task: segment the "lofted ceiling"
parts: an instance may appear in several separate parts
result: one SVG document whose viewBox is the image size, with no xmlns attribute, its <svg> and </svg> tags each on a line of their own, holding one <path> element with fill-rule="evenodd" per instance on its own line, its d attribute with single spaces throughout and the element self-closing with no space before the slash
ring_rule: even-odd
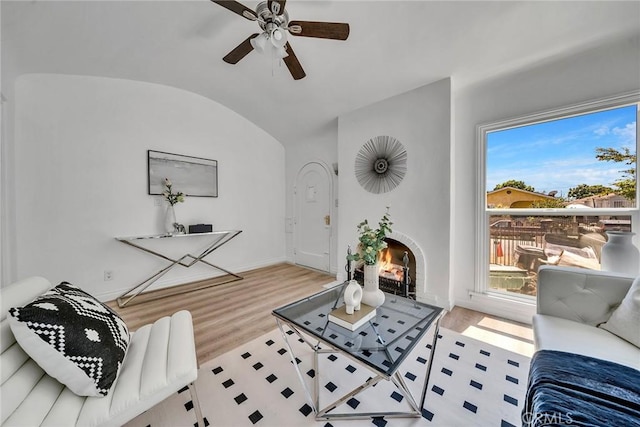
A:
<svg viewBox="0 0 640 427">
<path fill-rule="evenodd" d="M 308 77 L 295 82 L 284 64 L 253 51 L 236 65 L 226 64 L 221 58 L 258 29 L 257 23 L 245 19 L 207 0 L 163 1 L 3 1 L 1 5 L 2 28 L 2 89 L 6 93 L 16 76 L 25 73 L 57 73 L 103 76 L 152 82 L 185 89 L 219 102 L 255 123 L 287 146 L 320 137 L 328 129 L 334 128 L 337 116 L 386 98 L 447 77 L 452 77 L 455 89 L 513 70 L 535 66 L 542 61 L 640 34 L 640 1 L 397 1 L 288 0 L 286 8 L 292 20 L 346 22 L 350 24 L 350 35 L 346 42 L 291 36 L 290 42 Z M 254 10 L 258 1 L 242 1 L 245 5 Z"/>
</svg>

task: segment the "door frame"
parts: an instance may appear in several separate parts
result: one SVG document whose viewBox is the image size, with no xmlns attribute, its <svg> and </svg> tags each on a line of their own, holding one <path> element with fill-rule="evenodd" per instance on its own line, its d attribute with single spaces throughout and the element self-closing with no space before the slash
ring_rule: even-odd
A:
<svg viewBox="0 0 640 427">
<path fill-rule="evenodd" d="M 303 164 L 297 171 L 293 186 L 293 192 L 292 194 L 293 204 L 293 261 L 297 266 L 298 232 L 298 227 L 300 211 L 298 204 L 297 192 L 299 181 L 301 174 L 306 167 L 313 164 L 319 165 L 325 173 L 328 179 L 329 185 L 329 213 L 331 222 L 329 228 L 329 271 L 326 273 L 335 273 L 334 260 L 334 250 L 333 252 L 334 242 L 335 218 L 336 206 L 333 171 L 327 164 L 320 160 L 312 160 Z"/>
</svg>

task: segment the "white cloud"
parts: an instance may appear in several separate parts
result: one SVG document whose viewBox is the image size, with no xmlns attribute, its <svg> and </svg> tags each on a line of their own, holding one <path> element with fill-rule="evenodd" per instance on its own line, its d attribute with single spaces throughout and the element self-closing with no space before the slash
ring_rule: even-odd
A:
<svg viewBox="0 0 640 427">
<path fill-rule="evenodd" d="M 596 135 L 601 136 L 602 136 L 606 135 L 610 133 L 610 130 L 608 126 L 607 125 L 603 125 L 597 128 L 593 131 Z"/>
<path fill-rule="evenodd" d="M 620 140 L 621 144 L 625 146 L 630 146 L 634 147 L 636 139 L 636 122 L 632 122 L 623 127 L 616 127 L 612 129 L 612 133 L 617 136 Z"/>
</svg>

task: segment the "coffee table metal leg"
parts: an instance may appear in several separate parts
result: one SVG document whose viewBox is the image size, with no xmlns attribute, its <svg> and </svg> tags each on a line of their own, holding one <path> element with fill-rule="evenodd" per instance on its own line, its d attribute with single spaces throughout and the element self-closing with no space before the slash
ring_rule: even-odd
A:
<svg viewBox="0 0 640 427">
<path fill-rule="evenodd" d="M 427 371 L 423 389 L 421 400 L 420 409 L 424 408 L 427 390 L 431 372 L 432 366 L 433 361 L 436 350 L 436 345 L 438 340 L 440 319 L 444 316 L 444 311 L 436 320 L 434 328 L 435 328 L 434 334 L 433 336 L 432 345 L 428 362 Z"/>
<path fill-rule="evenodd" d="M 399 371 L 390 378 L 406 398 L 409 404 L 414 410 L 417 415 L 421 415 L 421 409 L 418 405 L 413 395 L 405 382 L 402 378 Z"/>
<path fill-rule="evenodd" d="M 366 419 L 376 415 L 369 413 L 347 414 L 329 414 L 327 413 L 366 389 L 375 385 L 385 377 L 377 374 L 375 377 L 369 378 L 366 382 L 347 393 L 340 398 L 320 409 L 316 413 L 316 419 L 318 420 L 322 419 L 345 418 L 345 419 L 350 418 L 352 419 L 357 418 Z M 334 353 L 340 353 L 331 349 L 316 349 L 314 356 L 315 381 L 317 399 L 316 403 L 319 408 L 319 396 L 320 376 L 318 360 L 319 354 Z"/>
<path fill-rule="evenodd" d="M 299 379 L 303 387 L 308 401 L 312 408 L 315 414 L 317 412 L 317 406 L 307 386 L 301 371 L 296 360 L 296 357 L 290 344 L 288 338 L 288 334 L 284 330 L 283 326 L 280 320 L 276 319 L 277 324 L 283 338 L 287 347 L 293 365 L 295 369 Z M 298 331 L 288 325 L 292 330 L 298 334 Z M 316 369 L 316 378 L 318 374 Z"/>
</svg>

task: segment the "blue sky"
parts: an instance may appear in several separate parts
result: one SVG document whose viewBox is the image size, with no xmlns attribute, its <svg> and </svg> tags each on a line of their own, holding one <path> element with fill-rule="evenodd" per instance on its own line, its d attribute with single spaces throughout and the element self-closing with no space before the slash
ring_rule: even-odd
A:
<svg viewBox="0 0 640 427">
<path fill-rule="evenodd" d="M 623 176 L 619 171 L 628 168 L 624 163 L 603 162 L 596 159 L 595 147 L 620 149 L 627 146 L 635 154 L 636 140 L 636 105 L 611 110 L 489 133 L 487 137 L 487 148 L 486 189 L 491 192 L 496 185 L 511 179 L 520 180 L 533 187 L 539 192 L 558 191 L 558 196 L 566 197 L 569 189 L 580 184 L 612 186 L 614 182 Z"/>
</svg>

